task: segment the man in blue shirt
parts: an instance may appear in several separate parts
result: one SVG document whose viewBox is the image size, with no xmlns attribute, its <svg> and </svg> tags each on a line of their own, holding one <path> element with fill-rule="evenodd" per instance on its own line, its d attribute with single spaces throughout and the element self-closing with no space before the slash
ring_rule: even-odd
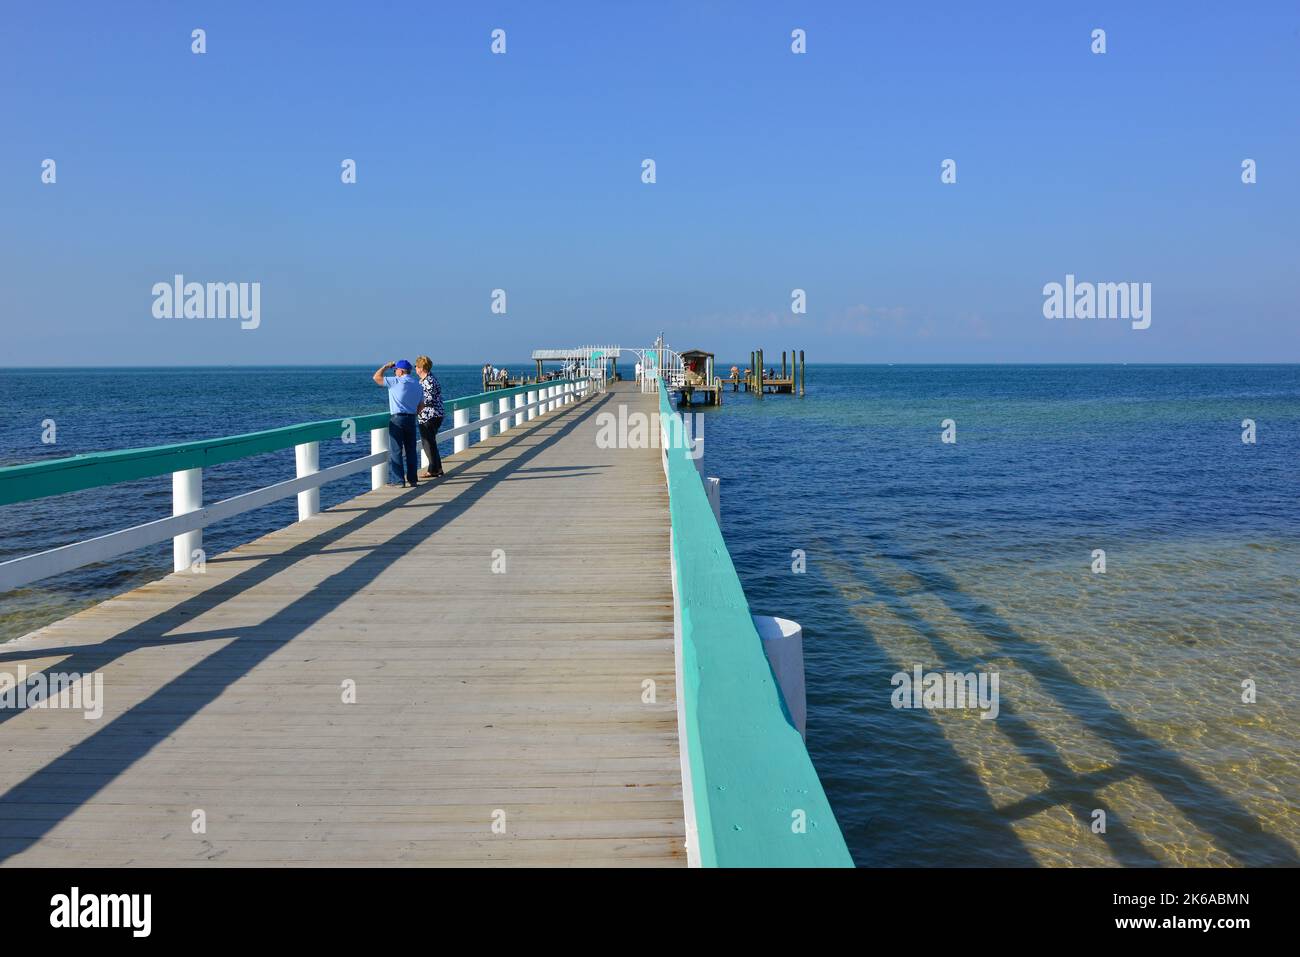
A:
<svg viewBox="0 0 1300 957">
<path fill-rule="evenodd" d="M 388 389 L 390 420 L 389 426 L 390 444 L 390 484 L 416 487 L 418 466 L 417 447 L 418 435 L 416 413 L 423 396 L 423 389 L 411 374 L 412 366 L 407 360 L 386 363 L 375 372 L 372 378 L 375 383 Z M 382 375 L 388 369 L 394 369 L 394 376 Z"/>
</svg>

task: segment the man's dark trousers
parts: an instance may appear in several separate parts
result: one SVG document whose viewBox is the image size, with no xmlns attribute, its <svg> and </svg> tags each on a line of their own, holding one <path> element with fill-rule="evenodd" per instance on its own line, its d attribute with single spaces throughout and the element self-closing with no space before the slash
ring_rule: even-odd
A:
<svg viewBox="0 0 1300 957">
<path fill-rule="evenodd" d="M 403 480 L 403 455 L 405 458 L 405 481 L 414 487 L 417 483 L 418 461 L 417 445 L 418 435 L 416 415 L 412 413 L 396 413 L 390 415 L 389 431 L 390 437 L 390 482 L 400 484 Z"/>
</svg>

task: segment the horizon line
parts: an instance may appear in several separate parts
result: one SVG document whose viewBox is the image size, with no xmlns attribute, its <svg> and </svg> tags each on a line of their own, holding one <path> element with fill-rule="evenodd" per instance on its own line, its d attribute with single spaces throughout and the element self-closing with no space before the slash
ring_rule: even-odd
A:
<svg viewBox="0 0 1300 957">
<path fill-rule="evenodd" d="M 1021 367 L 1050 366 L 1074 367 L 1107 366 L 1121 367 L 1128 366 L 1190 367 L 1203 366 L 1299 366 L 1300 361 L 1219 361 L 1166 362 L 1148 361 L 1105 361 L 1083 362 L 1051 361 L 861 361 L 816 362 L 817 366 L 864 366 L 881 367 L 904 366 L 1010 366 Z M 368 363 L 323 362 L 311 363 L 239 363 L 183 365 L 163 362 L 148 364 L 86 363 L 79 365 L 77 371 L 83 373 L 97 369 L 143 370 L 162 369 L 193 370 L 279 368 L 332 368 L 345 369 L 370 367 Z M 47 365 L 0 366 L 0 371 L 48 371 L 51 367 L 66 368 L 66 363 L 51 363 Z M 436 362 L 433 367 L 482 367 L 480 362 Z M 531 365 L 535 360 L 530 358 L 524 361 Z M 807 361 L 806 365 L 814 365 L 813 361 Z M 560 360 L 544 360 L 553 363 Z"/>
</svg>

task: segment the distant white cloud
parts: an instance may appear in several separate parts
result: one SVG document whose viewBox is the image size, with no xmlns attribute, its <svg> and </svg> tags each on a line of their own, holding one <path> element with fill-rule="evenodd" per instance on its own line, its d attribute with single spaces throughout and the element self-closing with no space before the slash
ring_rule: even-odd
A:
<svg viewBox="0 0 1300 957">
<path fill-rule="evenodd" d="M 770 330 L 792 328 L 809 328 L 812 324 L 806 315 L 771 310 L 767 311 L 749 310 L 741 312 L 718 314 L 704 317 L 701 321 L 704 326 L 726 329 L 751 330 Z"/>
<path fill-rule="evenodd" d="M 992 338 L 992 329 L 980 313 L 966 313 L 958 316 L 956 321 L 958 328 L 968 334 L 967 338 L 986 340 Z"/>
<path fill-rule="evenodd" d="M 831 334 L 867 337 L 902 335 L 907 329 L 909 312 L 905 307 L 899 306 L 884 307 L 857 304 L 841 311 L 822 323 L 824 331 Z"/>
</svg>

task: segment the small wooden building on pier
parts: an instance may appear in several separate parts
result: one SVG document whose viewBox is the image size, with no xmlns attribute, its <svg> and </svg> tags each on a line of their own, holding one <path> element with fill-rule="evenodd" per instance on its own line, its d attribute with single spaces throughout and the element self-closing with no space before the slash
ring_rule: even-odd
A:
<svg viewBox="0 0 1300 957">
<path fill-rule="evenodd" d="M 680 353 L 683 364 L 683 381 L 680 389 L 681 403 L 685 405 L 693 404 L 696 395 L 702 396 L 705 404 L 714 405 L 722 405 L 722 382 L 715 372 L 715 358 L 713 353 L 697 350 L 689 350 Z"/>
</svg>

